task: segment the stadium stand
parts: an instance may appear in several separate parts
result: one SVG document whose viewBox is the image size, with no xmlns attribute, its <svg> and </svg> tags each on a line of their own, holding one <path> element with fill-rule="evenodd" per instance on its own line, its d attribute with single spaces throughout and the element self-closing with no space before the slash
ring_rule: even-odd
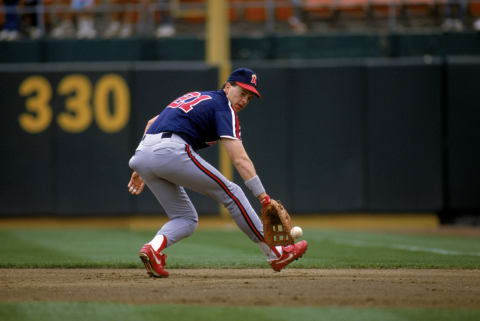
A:
<svg viewBox="0 0 480 321">
<path fill-rule="evenodd" d="M 383 26 L 387 30 L 396 29 L 421 28 L 440 29 L 445 23 L 447 8 L 453 0 L 229 0 L 229 15 L 232 31 L 278 32 L 291 31 L 306 32 L 307 28 L 313 32 L 334 31 L 347 27 L 351 30 L 368 30 L 376 31 Z M 89 10 L 93 12 L 96 30 L 105 30 L 112 12 L 135 11 L 136 30 L 145 29 L 139 25 L 158 25 L 161 14 L 166 12 L 174 19 L 180 30 L 189 33 L 197 33 L 203 30 L 199 26 L 205 23 L 207 0 L 171 0 L 167 6 L 168 1 L 151 0 L 148 8 L 139 0 L 94 0 L 94 5 Z M 60 17 L 78 12 L 72 5 L 72 2 L 81 2 L 87 0 L 39 0 L 36 6 L 18 6 L 18 11 L 22 14 L 37 14 L 40 26 L 48 35 L 60 22 Z M 459 18 L 467 30 L 472 28 L 476 20 L 480 31 L 480 0 L 465 0 L 467 4 L 465 14 Z M 0 8 L 0 28 L 5 24 L 5 7 L 3 4 Z M 78 15 L 73 21 L 76 28 L 82 27 Z M 22 25 L 24 37 L 28 36 L 24 22 Z M 133 31 L 132 36 L 149 34 L 144 32 L 135 34 Z M 102 37 L 103 31 L 95 37 Z M 451 11 L 456 11 L 454 4 Z"/>
</svg>

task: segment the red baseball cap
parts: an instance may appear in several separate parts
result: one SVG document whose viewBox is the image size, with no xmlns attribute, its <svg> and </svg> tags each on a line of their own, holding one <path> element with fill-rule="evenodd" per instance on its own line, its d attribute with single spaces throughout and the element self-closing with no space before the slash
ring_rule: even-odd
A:
<svg viewBox="0 0 480 321">
<path fill-rule="evenodd" d="M 227 81 L 235 81 L 237 85 L 253 93 L 260 98 L 262 97 L 258 91 L 258 80 L 257 76 L 253 70 L 246 68 L 238 68 L 233 71 L 230 75 Z"/>
</svg>

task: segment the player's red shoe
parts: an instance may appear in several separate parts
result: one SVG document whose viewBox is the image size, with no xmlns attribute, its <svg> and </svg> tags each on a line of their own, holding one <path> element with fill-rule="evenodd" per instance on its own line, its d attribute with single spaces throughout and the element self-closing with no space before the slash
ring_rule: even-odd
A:
<svg viewBox="0 0 480 321">
<path fill-rule="evenodd" d="M 281 257 L 275 260 L 269 262 L 273 270 L 279 272 L 286 266 L 303 255 L 307 249 L 308 245 L 307 241 L 303 240 L 292 245 L 286 246 L 282 246 L 282 253 Z"/>
<path fill-rule="evenodd" d="M 166 254 L 162 254 L 155 251 L 150 244 L 145 244 L 141 249 L 139 255 L 140 258 L 144 264 L 148 274 L 152 277 L 169 277 L 169 272 L 164 269 L 166 262 Z"/>
</svg>

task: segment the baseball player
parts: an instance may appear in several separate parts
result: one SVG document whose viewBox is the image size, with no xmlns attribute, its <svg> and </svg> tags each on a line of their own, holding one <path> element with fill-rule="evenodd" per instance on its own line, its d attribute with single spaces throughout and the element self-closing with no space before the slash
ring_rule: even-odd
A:
<svg viewBox="0 0 480 321">
<path fill-rule="evenodd" d="M 132 195 L 140 195 L 146 183 L 168 215 L 169 220 L 157 233 L 152 240 L 141 248 L 139 255 L 149 275 L 155 277 L 168 277 L 169 273 L 165 270 L 166 255 L 161 252 L 166 248 L 191 235 L 197 227 L 198 217 L 196 210 L 185 190 L 187 188 L 213 198 L 225 206 L 240 229 L 263 251 L 271 267 L 276 271 L 280 271 L 291 262 L 304 254 L 308 245 L 306 241 L 301 241 L 289 246 L 270 246 L 265 242 L 262 223 L 240 187 L 227 179 L 215 168 L 195 152 L 219 140 L 248 188 L 263 206 L 268 205 L 270 200 L 242 143 L 239 122 L 237 113 L 247 106 L 254 96 L 261 97 L 258 88 L 258 77 L 251 69 L 239 68 L 232 72 L 222 89 L 215 91 L 189 92 L 173 101 L 158 115 L 148 121 L 143 137 L 134 155 L 129 161 L 129 165 L 133 172 L 127 187 Z"/>
</svg>

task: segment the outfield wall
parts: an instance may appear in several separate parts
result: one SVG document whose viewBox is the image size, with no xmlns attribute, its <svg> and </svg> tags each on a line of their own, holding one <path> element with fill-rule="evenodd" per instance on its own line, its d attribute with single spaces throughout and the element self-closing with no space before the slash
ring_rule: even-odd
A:
<svg viewBox="0 0 480 321">
<path fill-rule="evenodd" d="M 473 31 L 446 33 L 437 31 L 433 32 L 387 33 L 382 32 L 360 33 L 327 33 L 299 35 L 295 34 L 277 34 L 244 36 L 236 35 L 231 36 L 231 59 L 245 61 L 295 59 L 309 60 L 331 58 L 364 58 L 430 56 L 465 55 L 480 55 L 480 34 Z M 0 63 L 28 63 L 122 61 L 205 61 L 205 40 L 203 36 L 177 36 L 173 38 L 162 39 L 144 38 L 110 39 L 93 39 L 89 40 L 44 38 L 36 40 L 27 39 L 10 42 L 0 42 Z"/>
<path fill-rule="evenodd" d="M 480 140 L 476 125 L 480 119 L 475 85 L 480 74 L 480 58 L 421 59 L 411 58 L 391 60 L 381 59 L 286 63 L 253 63 L 248 65 L 257 71 L 263 99 L 255 101 L 239 115 L 245 144 L 269 193 L 283 202 L 294 213 L 338 212 L 439 212 L 463 210 L 480 211 L 480 199 L 475 195 L 480 188 L 480 153 L 474 148 Z M 179 95 L 190 90 L 209 90 L 217 87 L 217 70 L 200 63 L 120 63 L 33 64 L 0 65 L 0 95 L 2 140 L 1 145 L 4 183 L 0 193 L 0 212 L 2 216 L 42 214 L 67 215 L 111 215 L 138 213 L 157 213 L 162 211 L 149 191 L 136 198 L 128 194 L 126 188 L 130 173 L 127 162 L 141 136 L 146 121 Z M 200 195 L 191 194 L 199 213 L 210 214 L 219 211 L 216 203 Z M 217 166 L 217 147 L 200 151 L 203 156 Z M 244 186 L 237 174 L 235 180 Z"/>
</svg>

